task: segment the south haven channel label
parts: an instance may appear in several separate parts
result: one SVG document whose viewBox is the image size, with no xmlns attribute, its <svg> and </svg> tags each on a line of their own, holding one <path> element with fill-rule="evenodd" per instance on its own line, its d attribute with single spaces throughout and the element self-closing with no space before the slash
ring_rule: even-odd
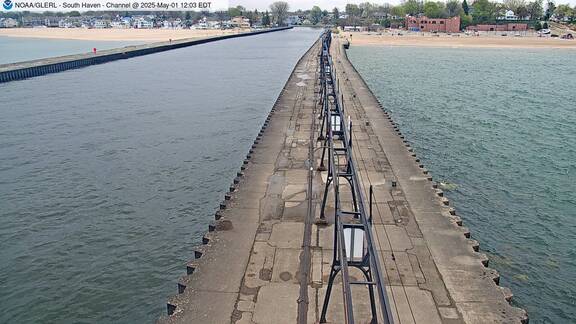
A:
<svg viewBox="0 0 576 324">
<path fill-rule="evenodd" d="M 3 0 L 3 10 L 22 11 L 52 11 L 56 12 L 61 11 L 81 11 L 85 10 L 110 11 L 120 10 L 125 11 L 133 10 L 144 11 L 206 11 L 227 10 L 229 2 L 220 0 L 212 1 L 144 1 L 122 0 L 114 0 L 108 1 L 104 0 L 84 1 L 77 2 L 56 0 L 57 1 L 29 1 L 7 0 Z"/>
</svg>

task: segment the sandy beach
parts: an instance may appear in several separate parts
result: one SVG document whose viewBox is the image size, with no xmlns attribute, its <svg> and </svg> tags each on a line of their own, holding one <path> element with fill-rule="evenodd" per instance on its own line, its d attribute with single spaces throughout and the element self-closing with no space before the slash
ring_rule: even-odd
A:
<svg viewBox="0 0 576 324">
<path fill-rule="evenodd" d="M 576 49 L 576 40 L 568 40 L 545 37 L 540 37 L 529 35 L 516 37 L 512 35 L 508 36 L 487 35 L 475 36 L 462 34 L 449 35 L 445 34 L 413 33 L 402 31 L 402 37 L 390 32 L 382 33 L 347 32 L 342 35 L 351 40 L 351 46 L 411 46 L 424 47 L 475 48 L 571 48 Z"/>
<path fill-rule="evenodd" d="M 433 35 L 429 33 L 414 33 L 402 31 L 402 36 L 389 32 L 378 33 L 372 32 L 347 32 L 342 34 L 351 41 L 351 45 L 364 46 L 409 46 L 432 47 L 447 47 L 451 48 L 466 47 L 489 48 L 576 48 L 576 40 L 567 40 L 545 37 L 538 37 L 532 34 L 518 37 L 511 35 L 507 36 L 489 35 L 474 36 L 462 34 L 449 35 L 443 34 Z M 0 29 L 0 36 L 56 39 L 115 41 L 130 41 L 157 42 L 189 38 L 203 38 L 213 36 L 244 32 L 240 29 L 230 30 L 205 30 L 183 29 L 94 29 L 72 28 L 68 29 L 62 28 L 13 28 L 11 29 Z"/>
<path fill-rule="evenodd" d="M 111 41 L 132 41 L 157 42 L 189 38 L 203 38 L 213 36 L 244 32 L 244 30 L 237 29 L 225 30 L 204 30 L 182 29 L 107 29 L 59 28 L 4 28 L 0 30 L 0 36 L 15 37 L 40 38 L 57 39 L 86 40 Z"/>
</svg>

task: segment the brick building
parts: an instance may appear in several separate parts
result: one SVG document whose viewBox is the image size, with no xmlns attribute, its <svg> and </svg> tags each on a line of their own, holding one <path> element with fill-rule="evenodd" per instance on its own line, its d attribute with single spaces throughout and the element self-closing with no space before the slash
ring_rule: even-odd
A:
<svg viewBox="0 0 576 324">
<path fill-rule="evenodd" d="M 422 32 L 441 32 L 456 33 L 460 31 L 460 17 L 456 16 L 451 18 L 428 18 L 425 16 L 418 17 L 406 16 L 406 27 L 408 30 Z"/>
<path fill-rule="evenodd" d="M 525 23 L 507 23 L 505 24 L 481 24 L 467 27 L 467 31 L 477 31 L 488 32 L 493 31 L 497 32 L 499 31 L 503 32 L 505 31 L 509 32 L 518 31 L 525 31 L 528 29 L 528 25 Z"/>
</svg>

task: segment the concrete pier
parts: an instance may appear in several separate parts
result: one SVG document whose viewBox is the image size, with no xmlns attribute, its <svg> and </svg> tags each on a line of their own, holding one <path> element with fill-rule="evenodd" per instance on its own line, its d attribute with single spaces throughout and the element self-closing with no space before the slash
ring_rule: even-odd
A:
<svg viewBox="0 0 576 324">
<path fill-rule="evenodd" d="M 121 48 L 100 51 L 95 54 L 91 53 L 80 54 L 49 58 L 16 63 L 0 65 L 0 83 L 19 80 L 72 69 L 124 59 L 180 48 L 232 38 L 243 37 L 278 31 L 293 28 L 291 27 L 280 27 L 243 33 L 225 35 L 196 39 L 183 39 L 167 42 L 163 42 L 125 47 Z"/>
<path fill-rule="evenodd" d="M 320 205 L 326 181 L 326 171 L 318 171 L 323 143 L 317 140 L 320 127 L 319 62 L 320 44 L 316 43 L 297 64 L 232 185 L 193 260 L 187 266 L 187 273 L 178 284 L 178 294 L 168 301 L 168 316 L 159 319 L 159 323 L 315 323 L 319 321 L 332 259 L 334 220 L 328 216 L 325 222 L 319 220 Z M 393 317 L 395 323 L 528 323 L 526 311 L 510 306 L 510 290 L 498 286 L 499 274 L 488 267 L 488 258 L 478 251 L 478 242 L 469 239 L 470 234 L 422 164 L 349 61 L 339 40 L 334 39 L 331 51 L 345 108 L 353 123 L 353 156 L 366 198 L 371 185 L 374 191 L 372 232 L 376 240 Z M 370 305 L 366 287 L 359 285 L 352 289 L 356 323 L 370 322 Z M 327 313 L 327 321 L 331 323 L 345 323 L 341 288 L 337 279 Z M 341 200 L 344 204 L 351 202 L 350 192 L 341 191 Z M 350 271 L 350 277 L 361 280 L 361 273 Z M 328 198 L 328 208 L 334 208 L 333 198 Z"/>
</svg>

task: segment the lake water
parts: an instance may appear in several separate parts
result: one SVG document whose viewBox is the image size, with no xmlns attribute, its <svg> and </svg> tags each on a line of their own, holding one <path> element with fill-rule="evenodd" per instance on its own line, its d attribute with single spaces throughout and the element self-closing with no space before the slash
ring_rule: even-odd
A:
<svg viewBox="0 0 576 324">
<path fill-rule="evenodd" d="M 5 64 L 38 59 L 59 56 L 92 52 L 93 47 L 99 50 L 110 49 L 133 45 L 141 44 L 144 42 L 124 41 L 97 41 L 57 39 L 33 38 L 25 38 L 0 36 L 0 64 Z"/>
<path fill-rule="evenodd" d="M 513 303 L 528 310 L 531 323 L 576 323 L 576 64 L 576 51 L 565 50 L 495 49 L 459 49 L 392 47 L 350 47 L 350 58 L 376 95 L 395 120 L 435 179 L 456 185 L 447 194 L 480 246 L 490 257 L 490 265 L 501 272 L 501 285 L 510 287 L 515 295 Z"/>
<path fill-rule="evenodd" d="M 319 36 L 320 30 L 296 29 L 211 43 L 34 78 L 0 85 L 0 323 L 151 323 L 166 311 L 165 301 L 176 293 L 177 278 L 185 274 L 185 262 L 193 258 L 193 246 L 198 245 L 243 159 L 297 61 Z"/>
</svg>

